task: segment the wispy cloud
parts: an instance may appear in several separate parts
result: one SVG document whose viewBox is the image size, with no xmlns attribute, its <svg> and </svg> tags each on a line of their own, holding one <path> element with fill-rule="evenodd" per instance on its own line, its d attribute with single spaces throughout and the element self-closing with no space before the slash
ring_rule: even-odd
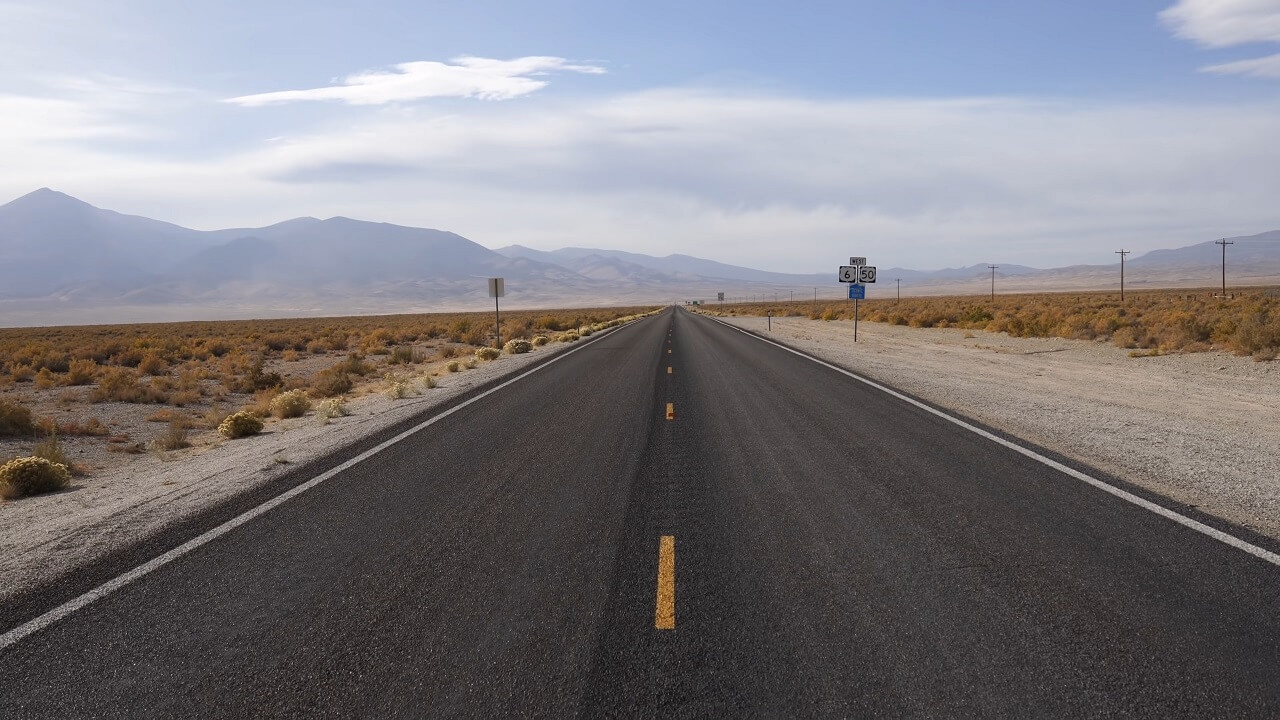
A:
<svg viewBox="0 0 1280 720">
<path fill-rule="evenodd" d="M 593 74 L 604 74 L 606 69 L 598 66 L 574 64 L 560 57 L 534 56 L 503 60 L 465 56 L 453 59 L 452 64 L 433 61 L 421 61 L 402 63 L 394 66 L 394 71 L 373 71 L 348 76 L 336 85 L 314 89 L 277 91 L 230 98 L 227 102 L 247 106 L 256 106 L 304 101 L 338 101 L 353 105 L 375 105 L 437 97 L 471 97 L 488 100 L 506 100 L 536 92 L 549 83 L 540 78 L 557 71 Z"/>
<path fill-rule="evenodd" d="M 1179 0 L 1176 4 L 1161 12 L 1159 17 L 1177 36 L 1209 48 L 1223 48 L 1256 43 L 1280 43 L 1280 0 Z M 1242 74 L 1263 77 L 1280 77 L 1280 54 L 1207 66 L 1201 71 L 1223 74 Z"/>
</svg>

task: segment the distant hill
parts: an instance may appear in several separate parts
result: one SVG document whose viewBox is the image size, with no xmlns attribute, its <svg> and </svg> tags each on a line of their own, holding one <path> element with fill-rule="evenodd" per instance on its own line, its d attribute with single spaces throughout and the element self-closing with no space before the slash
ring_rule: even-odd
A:
<svg viewBox="0 0 1280 720">
<path fill-rule="evenodd" d="M 452 310 L 490 307 L 484 277 L 506 277 L 509 307 L 664 303 L 680 299 L 713 299 L 719 291 L 730 297 L 809 297 L 813 288 L 828 299 L 842 295 L 833 264 L 830 274 L 787 274 L 742 267 L 682 254 L 659 257 L 626 251 L 573 247 L 547 251 L 512 245 L 494 251 L 452 232 L 343 218 L 297 218 L 265 227 L 202 231 L 98 208 L 46 187 L 0 206 L 0 264 L 8 270 L 0 287 L 0 325 L 44 324 Z M 1130 287 L 1209 286 L 1220 279 L 1221 248 L 1210 241 L 1182 248 L 1154 251 L 1128 261 Z M 1044 269 L 1001 263 L 995 275 L 999 292 L 1111 288 L 1118 283 L 1117 264 Z M 899 277 L 905 294 L 987 293 L 991 275 L 986 262 L 964 267 L 930 271 L 882 267 L 870 298 L 894 292 Z M 1228 250 L 1228 273 L 1233 284 L 1280 283 L 1280 230 L 1239 238 Z"/>
</svg>

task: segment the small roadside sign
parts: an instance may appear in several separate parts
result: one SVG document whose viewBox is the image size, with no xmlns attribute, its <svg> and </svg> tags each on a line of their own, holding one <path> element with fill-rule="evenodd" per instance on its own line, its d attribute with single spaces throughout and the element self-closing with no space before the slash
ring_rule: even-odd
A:
<svg viewBox="0 0 1280 720">
<path fill-rule="evenodd" d="M 847 265 L 849 266 L 840 266 L 838 273 L 838 278 L 840 282 L 847 283 L 854 283 L 858 281 L 858 266 Z"/>
<path fill-rule="evenodd" d="M 852 300 L 865 300 L 865 285 L 859 284 L 850 284 L 848 287 L 848 298 Z"/>
<path fill-rule="evenodd" d="M 863 284 L 876 282 L 876 266 L 871 266 L 863 265 L 858 267 L 858 283 Z"/>
<path fill-rule="evenodd" d="M 866 257 L 850 257 L 849 264 L 855 266 L 861 266 L 866 265 Z"/>
<path fill-rule="evenodd" d="M 725 297 L 725 296 L 724 292 L 718 292 L 717 295 L 717 299 L 719 302 L 723 302 Z"/>
<path fill-rule="evenodd" d="M 505 287 L 504 278 L 488 278 L 489 296 L 496 298 L 505 296 Z"/>
</svg>

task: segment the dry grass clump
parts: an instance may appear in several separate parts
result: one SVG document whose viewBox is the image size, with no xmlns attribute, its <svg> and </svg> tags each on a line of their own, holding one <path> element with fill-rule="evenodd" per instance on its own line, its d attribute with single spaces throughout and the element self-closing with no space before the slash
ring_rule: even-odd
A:
<svg viewBox="0 0 1280 720">
<path fill-rule="evenodd" d="M 446 365 L 446 370 L 451 373 L 455 373 L 459 372 L 462 368 L 461 363 L 456 360 L 450 360 Z"/>
<path fill-rule="evenodd" d="M 414 394 L 412 387 L 409 381 L 404 378 L 393 373 L 388 373 L 384 378 L 386 385 L 383 392 L 386 397 L 393 399 L 402 399 L 410 396 Z"/>
<path fill-rule="evenodd" d="M 323 401 L 317 406 L 317 413 L 321 418 L 329 419 L 351 415 L 350 412 L 343 398 L 331 398 Z"/>
<path fill-rule="evenodd" d="M 66 464 L 56 463 L 42 457 L 33 456 L 13 459 L 0 467 L 0 497 L 12 499 L 54 491 L 64 488 L 70 481 L 71 475 Z"/>
<path fill-rule="evenodd" d="M 548 336 L 544 335 L 539 335 L 534 337 L 531 341 L 533 346 L 538 347 L 544 346 L 548 344 L 549 340 Z"/>
<path fill-rule="evenodd" d="M 529 340 L 516 338 L 504 344 L 504 351 L 509 354 L 521 354 L 530 352 L 533 348 L 533 344 Z"/>
<path fill-rule="evenodd" d="M 190 420 L 184 417 L 175 417 L 170 422 L 166 430 L 156 437 L 154 443 L 157 448 L 170 451 L 191 447 L 189 440 Z"/>
<path fill-rule="evenodd" d="M 474 353 L 474 357 L 483 361 L 489 361 L 497 359 L 501 354 L 498 349 L 490 347 L 480 347 Z"/>
<path fill-rule="evenodd" d="M 575 331 L 570 331 L 557 335 L 556 340 L 560 342 L 570 343 L 578 341 L 580 338 L 579 334 Z"/>
<path fill-rule="evenodd" d="M 36 429 L 30 409 L 19 403 L 0 398 L 0 436 L 24 436 L 32 434 Z"/>
<path fill-rule="evenodd" d="M 300 389 L 294 389 L 276 395 L 270 402 L 270 409 L 272 414 L 281 419 L 301 417 L 312 408 L 312 404 L 305 391 Z"/>
<path fill-rule="evenodd" d="M 262 421 L 253 413 L 246 411 L 239 411 L 229 416 L 219 425 L 218 432 L 225 437 L 232 439 L 242 438 L 260 433 L 264 426 Z"/>
</svg>

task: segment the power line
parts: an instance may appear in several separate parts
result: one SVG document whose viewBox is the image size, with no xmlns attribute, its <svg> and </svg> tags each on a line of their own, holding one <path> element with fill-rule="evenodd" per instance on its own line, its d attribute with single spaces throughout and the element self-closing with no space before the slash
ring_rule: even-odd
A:
<svg viewBox="0 0 1280 720">
<path fill-rule="evenodd" d="M 1222 297 L 1226 299 L 1225 270 L 1226 246 L 1234 243 L 1233 241 L 1229 241 L 1224 238 L 1214 242 L 1222 246 Z"/>
<path fill-rule="evenodd" d="M 991 271 L 991 298 L 994 302 L 994 292 L 995 274 L 995 270 L 1000 266 L 996 265 L 990 264 L 987 266 Z"/>
<path fill-rule="evenodd" d="M 1132 252 L 1128 251 L 1122 249 L 1115 252 L 1121 256 L 1121 275 L 1120 298 L 1123 303 L 1124 297 L 1124 268 L 1126 256 Z"/>
</svg>

